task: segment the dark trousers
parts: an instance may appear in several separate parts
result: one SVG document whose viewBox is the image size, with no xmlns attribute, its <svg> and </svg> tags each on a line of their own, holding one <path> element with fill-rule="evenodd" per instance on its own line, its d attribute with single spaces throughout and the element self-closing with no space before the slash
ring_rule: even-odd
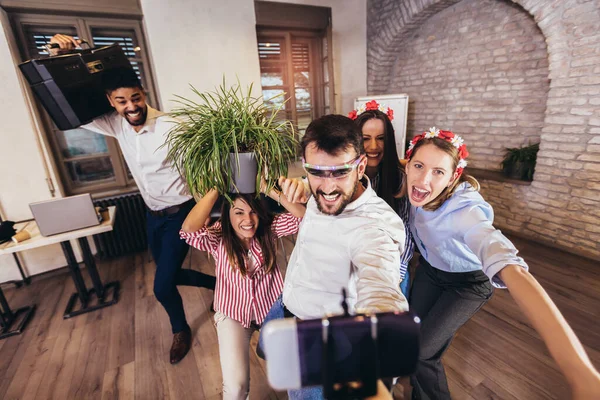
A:
<svg viewBox="0 0 600 400">
<path fill-rule="evenodd" d="M 421 338 L 419 360 L 416 372 L 411 378 L 414 400 L 443 400 L 451 398 L 444 369 L 441 360 L 442 356 L 450 344 L 457 330 L 467 322 L 492 296 L 493 288 L 487 276 L 481 271 L 462 273 L 449 273 L 434 268 L 421 257 L 412 285 L 410 300 L 410 309 L 421 318 Z"/>
<path fill-rule="evenodd" d="M 185 316 L 182 299 L 177 289 L 176 285 L 187 285 L 215 289 L 215 277 L 192 270 L 181 268 L 189 248 L 186 242 L 180 238 L 179 233 L 184 220 L 195 203 L 189 200 L 177 213 L 163 216 L 155 216 L 147 211 L 147 232 L 149 246 L 156 265 L 156 272 L 154 282 L 154 292 L 155 296 L 165 309 L 169 317 L 173 333 L 179 332 L 190 329 Z"/>
</svg>

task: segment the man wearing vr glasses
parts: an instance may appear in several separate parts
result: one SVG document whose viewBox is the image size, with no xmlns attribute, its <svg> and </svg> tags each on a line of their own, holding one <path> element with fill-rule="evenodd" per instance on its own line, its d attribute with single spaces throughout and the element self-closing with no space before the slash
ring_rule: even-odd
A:
<svg viewBox="0 0 600 400">
<path fill-rule="evenodd" d="M 351 119 L 340 115 L 328 115 L 312 121 L 301 141 L 304 168 L 307 174 L 311 196 L 307 203 L 306 213 L 301 223 L 295 247 L 289 261 L 284 284 L 283 294 L 274 305 L 267 319 L 295 316 L 301 319 L 312 319 L 342 314 L 342 289 L 346 290 L 349 313 L 400 311 L 408 311 L 408 304 L 399 287 L 400 279 L 400 258 L 404 249 L 405 233 L 403 222 L 394 210 L 374 192 L 365 173 L 367 161 L 360 131 Z M 283 194 L 291 201 L 302 202 L 306 200 L 302 183 L 292 179 L 280 180 Z M 323 397 L 320 388 L 312 388 L 289 392 L 290 398 L 317 399 Z"/>
<path fill-rule="evenodd" d="M 340 304 L 342 288 L 347 289 L 350 312 L 377 312 L 407 310 L 409 306 L 399 289 L 400 277 L 399 273 L 400 257 L 403 251 L 405 235 L 403 222 L 389 205 L 375 194 L 365 173 L 366 161 L 360 132 L 349 118 L 339 115 L 328 115 L 312 121 L 301 141 L 304 168 L 306 172 L 312 197 L 308 201 L 306 214 L 301 224 L 296 245 L 290 259 L 284 284 L 283 301 L 288 311 L 302 319 L 319 318 L 328 314 L 341 314 L 343 310 Z M 291 188 L 283 182 L 282 188 L 284 193 L 289 199 Z"/>
</svg>

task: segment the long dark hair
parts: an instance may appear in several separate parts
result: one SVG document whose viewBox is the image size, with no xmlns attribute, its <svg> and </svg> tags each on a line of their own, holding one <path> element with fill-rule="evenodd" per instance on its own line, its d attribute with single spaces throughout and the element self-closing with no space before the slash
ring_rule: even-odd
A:
<svg viewBox="0 0 600 400">
<path fill-rule="evenodd" d="M 402 181 L 401 170 L 401 166 L 396 147 L 394 129 L 387 115 L 378 110 L 369 110 L 360 114 L 355 121 L 361 131 L 365 123 L 369 120 L 374 119 L 378 119 L 382 121 L 384 126 L 384 146 L 383 157 L 378 167 L 379 183 L 377 189 L 377 195 L 386 201 L 391 207 L 395 209 L 396 197 L 399 193 Z"/>
<path fill-rule="evenodd" d="M 246 250 L 241 239 L 236 234 L 231 224 L 230 213 L 231 207 L 236 199 L 240 199 L 246 203 L 257 215 L 259 221 L 254 238 L 258 241 L 262 251 L 264 265 L 267 273 L 270 273 L 276 265 L 276 256 L 277 248 L 271 228 L 273 217 L 262 198 L 256 198 L 255 194 L 248 194 L 230 193 L 231 202 L 224 200 L 221 209 L 222 237 L 230 264 L 233 268 L 237 268 L 243 276 L 247 276 L 247 266 L 245 260 Z"/>
</svg>

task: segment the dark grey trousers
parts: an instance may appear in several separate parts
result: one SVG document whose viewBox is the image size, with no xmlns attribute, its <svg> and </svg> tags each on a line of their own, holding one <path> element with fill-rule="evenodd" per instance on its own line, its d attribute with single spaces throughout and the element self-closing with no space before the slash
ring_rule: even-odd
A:
<svg viewBox="0 0 600 400">
<path fill-rule="evenodd" d="M 441 357 L 449 346 L 457 330 L 469 320 L 492 296 L 493 288 L 487 276 L 481 271 L 462 273 L 449 273 L 434 268 L 421 257 L 412 285 L 410 297 L 410 309 L 422 319 L 420 353 L 416 372 L 411 378 L 411 383 L 413 387 L 413 400 L 445 400 L 451 398 Z"/>
</svg>

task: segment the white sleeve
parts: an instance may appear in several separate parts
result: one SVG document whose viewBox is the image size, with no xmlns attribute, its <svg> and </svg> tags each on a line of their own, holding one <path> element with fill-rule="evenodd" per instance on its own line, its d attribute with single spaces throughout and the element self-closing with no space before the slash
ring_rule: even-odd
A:
<svg viewBox="0 0 600 400">
<path fill-rule="evenodd" d="M 80 127 L 103 135 L 109 136 L 116 137 L 116 128 L 117 127 L 113 126 L 114 122 L 114 112 L 111 112 L 98 117 L 91 122 L 83 125 Z"/>
<path fill-rule="evenodd" d="M 401 242 L 397 242 L 385 231 L 376 227 L 368 227 L 361 230 L 360 234 L 355 236 L 350 248 L 352 263 L 357 269 L 358 278 L 357 283 L 357 293 L 356 312 L 375 312 L 408 311 L 408 302 L 400 290 L 400 263 L 401 255 L 404 249 L 404 236 Z"/>
</svg>

